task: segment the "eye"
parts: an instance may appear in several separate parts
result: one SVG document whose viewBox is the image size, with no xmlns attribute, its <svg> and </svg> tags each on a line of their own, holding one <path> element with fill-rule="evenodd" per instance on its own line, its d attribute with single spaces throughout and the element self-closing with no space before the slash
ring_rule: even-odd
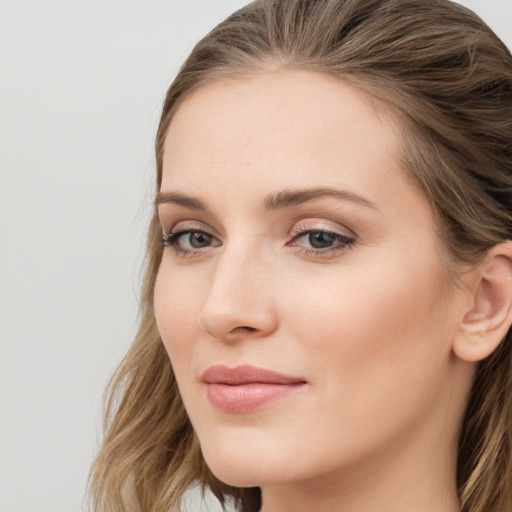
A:
<svg viewBox="0 0 512 512">
<path fill-rule="evenodd" d="M 331 255 L 338 252 L 349 249 L 355 243 L 355 239 L 344 234 L 338 233 L 333 231 L 321 229 L 305 229 L 297 231 L 293 236 L 292 242 L 289 245 L 297 247 L 307 255 Z"/>
<path fill-rule="evenodd" d="M 169 246 L 173 247 L 177 254 L 185 255 L 188 254 L 193 254 L 210 247 L 215 247 L 222 244 L 211 234 L 201 230 L 184 229 L 180 229 L 168 234 L 162 234 L 162 240 L 164 247 Z"/>
<path fill-rule="evenodd" d="M 300 237 L 302 239 L 303 237 L 312 248 L 319 249 L 324 249 L 333 246 L 336 242 L 338 237 L 335 234 L 323 231 L 318 231 L 316 232 L 310 232 Z"/>
</svg>

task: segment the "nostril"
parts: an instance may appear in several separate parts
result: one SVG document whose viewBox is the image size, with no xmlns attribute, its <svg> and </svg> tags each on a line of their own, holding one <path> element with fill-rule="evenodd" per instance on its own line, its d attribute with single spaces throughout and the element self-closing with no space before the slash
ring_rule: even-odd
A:
<svg viewBox="0 0 512 512">
<path fill-rule="evenodd" d="M 248 326 L 238 326 L 231 331 L 233 332 L 237 332 L 235 331 L 241 330 L 249 332 L 252 332 L 257 331 L 257 328 Z"/>
<path fill-rule="evenodd" d="M 238 326 L 233 328 L 227 334 L 227 338 L 235 337 L 237 338 L 241 336 L 242 337 L 252 337 L 261 331 L 258 328 L 249 326 Z"/>
<path fill-rule="evenodd" d="M 277 322 L 274 310 L 270 305 L 260 306 L 255 307 L 250 304 L 244 305 L 239 301 L 235 301 L 231 303 L 220 304 L 215 295 L 212 295 L 208 298 L 212 300 L 204 306 L 197 319 L 199 327 L 203 333 L 207 333 L 210 337 L 231 342 L 247 338 L 265 337 L 272 333 L 277 327 Z"/>
</svg>

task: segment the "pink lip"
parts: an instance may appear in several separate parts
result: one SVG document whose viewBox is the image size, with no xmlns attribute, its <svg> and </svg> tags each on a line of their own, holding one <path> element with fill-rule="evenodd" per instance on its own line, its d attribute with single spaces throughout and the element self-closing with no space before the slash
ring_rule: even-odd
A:
<svg viewBox="0 0 512 512">
<path fill-rule="evenodd" d="M 223 365 L 216 365 L 207 369 L 201 377 L 201 381 L 207 384 L 207 395 L 210 402 L 215 408 L 223 412 L 236 413 L 245 413 L 253 411 L 267 404 L 292 393 L 304 387 L 307 383 L 305 379 L 285 375 L 272 371 L 248 365 L 244 365 L 233 368 Z"/>
</svg>

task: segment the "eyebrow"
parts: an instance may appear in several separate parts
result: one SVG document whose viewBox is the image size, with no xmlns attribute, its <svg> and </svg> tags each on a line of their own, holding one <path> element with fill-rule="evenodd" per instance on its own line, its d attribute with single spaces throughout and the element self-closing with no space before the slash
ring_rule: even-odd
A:
<svg viewBox="0 0 512 512">
<path fill-rule="evenodd" d="M 180 205 L 192 210 L 207 211 L 207 209 L 203 202 L 196 198 L 191 197 L 177 192 L 158 192 L 154 201 L 154 205 L 157 207 L 162 204 L 173 204 Z"/>
<path fill-rule="evenodd" d="M 332 197 L 353 202 L 361 205 L 378 210 L 377 206 L 372 202 L 365 198 L 351 191 L 328 188 L 309 188 L 311 189 L 291 190 L 284 190 L 277 193 L 268 194 L 263 202 L 264 208 L 269 211 L 284 209 L 299 205 L 312 200 L 325 197 Z M 192 210 L 208 212 L 207 206 L 200 199 L 175 192 L 159 192 L 156 196 L 154 203 L 156 207 L 162 204 L 176 204 Z"/>
<path fill-rule="evenodd" d="M 301 190 L 285 190 L 275 194 L 271 194 L 266 197 L 264 201 L 264 206 L 266 210 L 276 210 L 298 205 L 316 199 L 324 197 L 333 197 L 339 199 L 346 200 L 375 209 L 377 209 L 376 205 L 367 199 L 353 192 L 345 190 L 341 190 L 330 188 L 312 188 Z"/>
</svg>

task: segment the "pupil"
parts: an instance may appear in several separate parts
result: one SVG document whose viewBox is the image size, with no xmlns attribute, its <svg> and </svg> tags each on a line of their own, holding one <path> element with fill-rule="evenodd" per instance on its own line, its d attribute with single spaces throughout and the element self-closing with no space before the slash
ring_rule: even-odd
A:
<svg viewBox="0 0 512 512">
<path fill-rule="evenodd" d="M 211 241 L 211 236 L 204 233 L 196 232 L 198 233 L 191 233 L 190 238 L 190 243 L 193 248 L 201 248 L 207 246 L 208 246 Z"/>
<path fill-rule="evenodd" d="M 334 241 L 334 237 L 328 233 L 321 232 L 309 233 L 309 241 L 312 247 L 317 248 L 323 248 L 331 246 Z"/>
</svg>

